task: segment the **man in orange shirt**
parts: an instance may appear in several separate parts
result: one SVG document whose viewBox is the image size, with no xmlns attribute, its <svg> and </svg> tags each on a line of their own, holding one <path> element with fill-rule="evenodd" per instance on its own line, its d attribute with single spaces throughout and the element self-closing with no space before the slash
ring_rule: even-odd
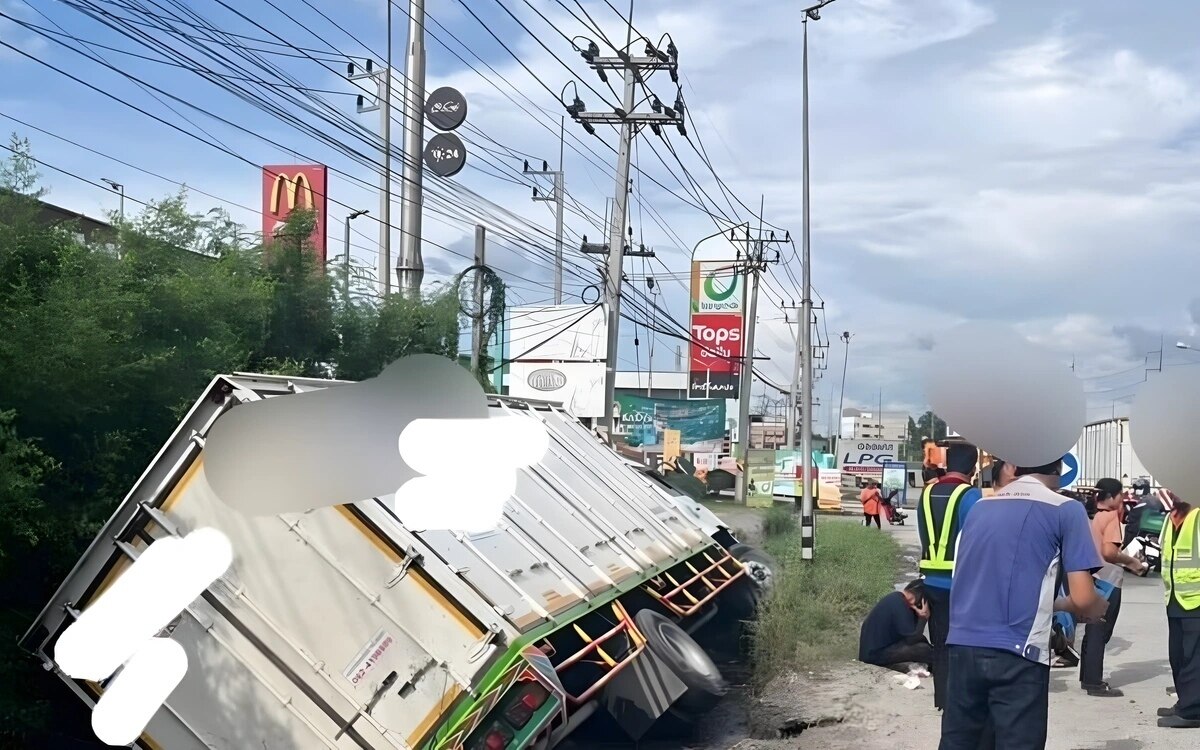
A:
<svg viewBox="0 0 1200 750">
<path fill-rule="evenodd" d="M 868 527 L 873 520 L 877 527 L 881 529 L 880 514 L 883 501 L 881 492 L 875 479 L 869 479 L 866 486 L 860 494 L 860 500 L 863 505 L 864 520 L 863 525 Z"/>
<path fill-rule="evenodd" d="M 925 436 L 922 441 L 924 455 L 923 458 L 923 478 L 926 485 L 937 480 L 945 474 L 945 470 L 941 467 L 942 457 L 942 453 L 935 441 Z"/>
</svg>

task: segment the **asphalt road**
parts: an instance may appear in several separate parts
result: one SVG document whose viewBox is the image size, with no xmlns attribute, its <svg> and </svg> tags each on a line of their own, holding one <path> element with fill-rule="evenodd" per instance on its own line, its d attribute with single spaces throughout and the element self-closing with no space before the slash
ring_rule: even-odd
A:
<svg viewBox="0 0 1200 750">
<path fill-rule="evenodd" d="M 1172 684 L 1167 654 L 1167 628 L 1161 579 L 1126 576 L 1122 606 L 1115 632 L 1106 652 L 1106 680 L 1126 693 L 1124 698 L 1093 698 L 1079 688 L 1077 669 L 1054 669 L 1052 675 L 1048 750 L 1139 750 L 1143 748 L 1200 748 L 1200 730 L 1169 730 L 1156 727 L 1156 708 L 1174 703 L 1164 690 Z M 939 716 L 932 708 L 931 684 L 911 693 L 884 681 L 879 686 L 899 700 L 884 700 L 886 716 L 877 717 L 881 744 L 859 743 L 860 748 L 936 747 L 931 738 L 938 737 Z M 894 534 L 911 556 L 917 554 L 917 533 L 910 517 L 908 526 L 884 526 L 884 533 Z M 821 734 L 837 734 L 837 727 L 807 731 L 800 739 L 799 747 L 823 747 Z"/>
</svg>

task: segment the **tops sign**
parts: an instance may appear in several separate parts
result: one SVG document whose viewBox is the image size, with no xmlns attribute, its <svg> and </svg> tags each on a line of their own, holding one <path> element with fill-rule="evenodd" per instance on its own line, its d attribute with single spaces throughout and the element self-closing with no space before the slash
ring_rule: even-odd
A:
<svg viewBox="0 0 1200 750">
<path fill-rule="evenodd" d="M 697 261 L 692 264 L 691 290 L 692 294 L 692 313 L 711 313 L 741 314 L 743 307 L 742 278 L 735 263 L 728 261 Z"/>
<path fill-rule="evenodd" d="M 899 441 L 877 440 L 862 440 L 848 443 L 841 449 L 841 470 L 847 473 L 861 475 L 874 476 L 882 480 L 885 464 L 898 462 Z"/>
<path fill-rule="evenodd" d="M 536 370 L 529 374 L 526 380 L 528 385 L 535 390 L 543 392 L 551 392 L 561 389 L 566 386 L 568 381 L 565 374 L 557 370 L 546 368 Z"/>
<path fill-rule="evenodd" d="M 315 226 L 308 240 L 323 268 L 327 255 L 326 223 L 327 219 L 327 167 L 323 165 L 271 165 L 263 167 L 262 180 L 262 231 L 264 242 L 272 241 L 293 210 L 300 208 L 315 212 Z"/>
</svg>

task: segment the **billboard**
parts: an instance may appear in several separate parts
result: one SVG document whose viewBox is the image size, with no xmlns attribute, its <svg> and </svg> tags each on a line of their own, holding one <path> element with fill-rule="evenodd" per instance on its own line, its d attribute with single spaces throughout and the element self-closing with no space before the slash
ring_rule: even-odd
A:
<svg viewBox="0 0 1200 750">
<path fill-rule="evenodd" d="M 508 396 L 561 403 L 563 407 L 577 417 L 600 417 L 604 415 L 604 392 L 605 364 L 601 362 L 557 362 L 551 363 L 523 361 L 509 362 L 508 379 Z"/>
<path fill-rule="evenodd" d="M 327 167 L 323 165 L 269 165 L 262 168 L 262 231 L 264 243 L 270 241 L 292 211 L 297 208 L 310 209 L 316 212 L 316 224 L 310 240 L 313 251 L 323 267 L 327 259 Z"/>
<path fill-rule="evenodd" d="M 746 464 L 747 498 L 746 505 L 752 507 L 772 507 L 774 500 L 774 484 L 776 477 L 776 451 L 772 449 L 749 449 Z"/>
<path fill-rule="evenodd" d="M 516 360 L 548 362 L 552 361 L 583 362 L 604 361 L 607 355 L 607 322 L 604 308 L 593 305 L 559 305 L 555 306 L 527 306 L 510 308 L 507 324 L 510 356 Z"/>
<path fill-rule="evenodd" d="M 718 453 L 721 449 L 725 432 L 725 402 L 719 399 L 709 400 L 688 400 L 653 398 L 631 394 L 618 394 L 615 406 L 616 434 L 623 437 L 627 445 L 645 452 L 663 452 L 666 430 L 678 430 L 681 452 Z M 601 384 L 604 378 L 601 370 Z"/>
<path fill-rule="evenodd" d="M 745 301 L 743 276 L 739 274 L 739 264 L 732 260 L 693 261 L 691 269 L 690 330 L 688 399 L 722 398 L 728 400 L 737 400 L 740 386 L 740 359 L 743 355 L 743 313 Z"/>
<path fill-rule="evenodd" d="M 838 448 L 840 455 L 840 467 L 843 472 L 864 477 L 872 477 L 882 480 L 885 464 L 898 461 L 899 441 L 868 439 L 864 440 L 844 441 Z"/>
</svg>

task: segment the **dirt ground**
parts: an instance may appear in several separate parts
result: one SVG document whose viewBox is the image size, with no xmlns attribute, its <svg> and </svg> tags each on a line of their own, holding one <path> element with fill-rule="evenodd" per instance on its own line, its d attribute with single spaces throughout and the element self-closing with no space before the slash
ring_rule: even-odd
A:
<svg viewBox="0 0 1200 750">
<path fill-rule="evenodd" d="M 926 678 L 916 690 L 905 689 L 890 671 L 853 662 L 833 665 L 819 672 L 787 676 L 770 685 L 762 702 L 746 707 L 752 719 L 751 737 L 728 746 L 730 750 L 844 750 L 925 750 L 936 747 L 940 733 L 940 716 L 932 707 L 932 682 Z M 1166 627 L 1161 580 L 1127 578 L 1123 593 L 1123 608 L 1105 658 L 1108 681 L 1125 692 L 1125 698 L 1091 698 L 1079 688 L 1076 669 L 1057 669 L 1052 672 L 1048 750 L 1124 750 L 1200 748 L 1200 735 L 1196 731 L 1159 729 L 1156 725 L 1155 708 L 1171 703 L 1164 690 L 1171 682 L 1166 650 Z M 885 528 L 884 533 L 893 533 L 910 554 L 916 550 L 916 530 L 911 526 Z M 916 574 L 901 570 L 900 581 Z"/>
</svg>

